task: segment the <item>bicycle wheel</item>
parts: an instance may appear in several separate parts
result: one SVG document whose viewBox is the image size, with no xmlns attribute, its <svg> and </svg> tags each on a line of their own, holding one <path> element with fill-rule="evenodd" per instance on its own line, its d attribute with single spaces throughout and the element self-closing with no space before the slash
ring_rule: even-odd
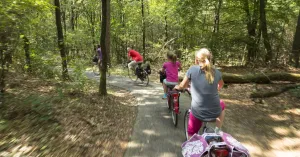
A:
<svg viewBox="0 0 300 157">
<path fill-rule="evenodd" d="M 142 82 L 146 85 L 144 86 L 148 86 L 149 82 L 149 77 L 147 71 L 144 70 L 143 75 L 144 79 L 143 77 L 144 80 Z"/>
<path fill-rule="evenodd" d="M 94 64 L 92 69 L 93 69 L 94 76 L 95 75 L 100 75 L 99 67 L 98 64 Z"/>
<path fill-rule="evenodd" d="M 178 114 L 176 114 L 174 108 L 174 103 L 172 99 L 171 102 L 171 107 L 172 105 L 171 111 L 173 123 L 175 127 L 177 126 L 178 122 Z"/>
<path fill-rule="evenodd" d="M 185 112 L 184 121 L 184 130 L 186 138 L 187 141 L 188 139 L 188 126 L 189 118 L 190 110 L 188 110 Z"/>
<path fill-rule="evenodd" d="M 166 102 L 168 110 L 170 111 L 171 107 L 170 106 L 171 102 L 170 104 L 171 98 L 171 97 L 168 93 L 167 98 L 167 104 Z"/>
</svg>

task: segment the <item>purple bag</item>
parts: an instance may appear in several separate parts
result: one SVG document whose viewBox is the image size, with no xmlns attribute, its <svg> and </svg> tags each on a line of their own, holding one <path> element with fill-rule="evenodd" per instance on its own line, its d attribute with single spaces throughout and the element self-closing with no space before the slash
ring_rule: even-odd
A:
<svg viewBox="0 0 300 157">
<path fill-rule="evenodd" d="M 182 153 L 184 157 L 209 157 L 210 152 L 214 147 L 219 146 L 225 146 L 229 151 L 229 157 L 250 157 L 248 150 L 239 142 L 230 135 L 226 133 L 221 132 L 220 134 L 210 133 L 204 133 L 203 135 L 199 135 L 197 134 L 193 135 L 191 139 L 187 141 L 182 144 Z M 213 143 L 208 144 L 207 140 L 210 138 L 218 138 L 222 140 L 221 142 Z"/>
</svg>

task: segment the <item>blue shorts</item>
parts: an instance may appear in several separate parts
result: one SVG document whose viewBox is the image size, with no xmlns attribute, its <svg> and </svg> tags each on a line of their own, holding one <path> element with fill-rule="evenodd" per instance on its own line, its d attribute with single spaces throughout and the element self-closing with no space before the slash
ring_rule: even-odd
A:
<svg viewBox="0 0 300 157">
<path fill-rule="evenodd" d="M 173 85 L 177 85 L 179 83 L 177 82 L 168 82 L 165 78 L 163 81 L 164 85 L 165 83 L 168 87 L 168 85 L 172 86 Z"/>
</svg>

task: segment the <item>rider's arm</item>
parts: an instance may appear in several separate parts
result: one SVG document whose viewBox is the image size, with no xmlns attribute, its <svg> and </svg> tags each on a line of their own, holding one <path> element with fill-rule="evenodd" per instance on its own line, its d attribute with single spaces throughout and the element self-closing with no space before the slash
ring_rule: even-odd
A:
<svg viewBox="0 0 300 157">
<path fill-rule="evenodd" d="M 128 61 L 131 59 L 130 52 L 128 52 L 127 57 Z"/>
<path fill-rule="evenodd" d="M 175 86 L 175 89 L 181 90 L 187 88 L 189 84 L 189 82 L 190 82 L 188 77 L 186 75 L 183 80 L 179 85 Z"/>
<path fill-rule="evenodd" d="M 224 81 L 221 79 L 218 83 L 218 90 L 220 91 L 222 88 L 224 84 Z"/>
</svg>

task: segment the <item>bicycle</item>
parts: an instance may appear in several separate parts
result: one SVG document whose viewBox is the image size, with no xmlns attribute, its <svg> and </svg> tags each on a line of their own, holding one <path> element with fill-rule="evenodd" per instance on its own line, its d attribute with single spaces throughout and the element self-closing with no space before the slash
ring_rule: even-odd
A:
<svg viewBox="0 0 300 157">
<path fill-rule="evenodd" d="M 174 90 L 172 89 L 176 86 L 174 85 L 167 85 L 167 106 L 169 110 L 170 112 L 171 110 L 171 114 L 174 126 L 176 127 L 178 123 L 178 114 L 180 113 L 179 108 L 180 105 L 179 100 L 180 96 L 180 92 L 183 92 L 178 90 Z"/>
<path fill-rule="evenodd" d="M 211 122 L 216 122 L 216 118 L 212 118 L 210 119 L 205 119 L 201 120 L 203 124 L 203 128 L 198 131 L 198 134 L 203 136 L 206 142 L 211 146 L 209 151 L 205 154 L 201 155 L 204 157 L 228 157 L 230 148 L 225 144 L 224 145 L 224 141 L 221 135 L 216 133 L 214 129 L 213 128 L 208 126 L 207 124 Z M 188 140 L 188 123 L 191 110 L 192 109 L 188 109 L 185 114 L 184 119 L 184 125 L 186 140 Z"/>
<path fill-rule="evenodd" d="M 136 76 L 136 80 L 135 81 L 139 80 L 137 79 L 141 80 L 142 84 L 144 84 L 146 87 L 149 83 L 149 73 L 144 69 L 142 65 L 144 63 L 138 63 L 136 69 L 135 67 L 135 71 L 131 69 L 126 65 L 128 72 L 128 76 L 131 80 L 135 80 L 134 79 Z"/>
<path fill-rule="evenodd" d="M 199 130 L 198 134 L 200 135 L 204 133 L 213 133 L 215 132 L 213 128 L 206 125 L 211 122 L 216 122 L 216 118 L 211 118 L 213 119 L 205 119 L 201 120 L 203 124 L 203 128 Z M 185 113 L 184 120 L 184 126 L 186 138 L 188 141 L 188 126 L 189 118 L 191 110 L 192 109 L 188 109 Z"/>
<path fill-rule="evenodd" d="M 100 70 L 99 72 L 100 69 L 98 63 L 99 62 L 93 62 L 93 67 L 92 68 L 94 75 L 98 76 L 99 74 L 100 76 Z M 108 65 L 107 64 L 107 69 L 106 76 L 109 77 L 110 77 L 110 69 L 109 71 L 110 66 Z"/>
</svg>

